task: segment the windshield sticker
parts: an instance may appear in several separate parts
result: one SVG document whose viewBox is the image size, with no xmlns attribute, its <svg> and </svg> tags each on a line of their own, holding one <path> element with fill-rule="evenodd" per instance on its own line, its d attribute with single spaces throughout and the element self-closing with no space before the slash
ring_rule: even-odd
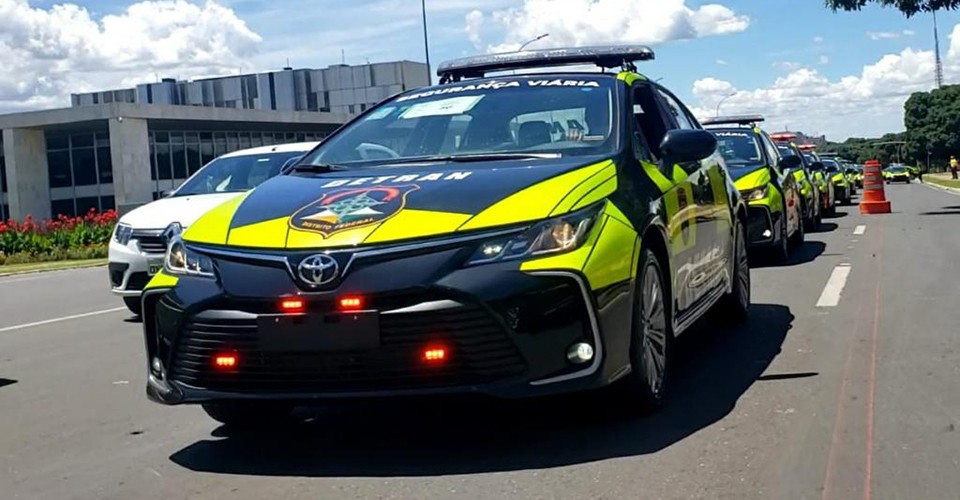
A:
<svg viewBox="0 0 960 500">
<path fill-rule="evenodd" d="M 416 174 L 393 176 L 366 177 L 346 179 L 332 180 L 324 184 L 323 188 L 346 186 L 355 186 L 419 182 L 442 181 L 459 181 L 465 179 L 473 173 L 469 171 L 464 172 L 453 172 L 445 175 L 437 173 L 429 174 Z"/>
<path fill-rule="evenodd" d="M 414 104 L 407 109 L 400 115 L 400 119 L 412 119 L 424 117 L 439 116 L 447 116 L 464 114 L 471 110 L 478 102 L 484 98 L 484 94 L 483 95 L 469 96 L 454 97 L 438 100 Z"/>
<path fill-rule="evenodd" d="M 399 97 L 393 102 L 399 102 L 441 95 L 473 91 L 490 90 L 499 90 L 507 88 L 532 87 L 563 87 L 586 88 L 598 88 L 602 86 L 598 80 L 575 80 L 555 79 L 551 80 L 537 79 L 538 80 L 508 81 L 490 81 L 476 84 L 445 86 L 422 92 L 415 93 Z"/>
<path fill-rule="evenodd" d="M 321 198 L 299 209 L 290 219 L 291 228 L 319 233 L 325 238 L 339 232 L 380 223 L 399 213 L 404 207 L 409 193 L 420 188 L 416 184 L 389 187 L 364 187 L 337 189 L 324 194 Z"/>
<path fill-rule="evenodd" d="M 367 115 L 366 120 L 379 120 L 384 118 L 390 115 L 396 108 L 392 106 L 387 106 L 373 111 Z"/>
</svg>

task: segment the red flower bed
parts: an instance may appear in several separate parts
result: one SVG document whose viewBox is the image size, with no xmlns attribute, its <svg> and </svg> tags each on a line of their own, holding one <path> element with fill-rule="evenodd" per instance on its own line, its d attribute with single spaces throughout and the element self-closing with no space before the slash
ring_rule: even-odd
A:
<svg viewBox="0 0 960 500">
<path fill-rule="evenodd" d="M 92 210 L 83 216 L 69 217 L 61 215 L 54 219 L 38 221 L 28 215 L 21 223 L 13 220 L 0 221 L 0 256 L 6 255 L 23 254 L 38 256 L 45 254 L 67 253 L 86 250 L 92 247 L 105 247 L 110 239 L 118 217 L 114 209 L 99 213 Z"/>
</svg>

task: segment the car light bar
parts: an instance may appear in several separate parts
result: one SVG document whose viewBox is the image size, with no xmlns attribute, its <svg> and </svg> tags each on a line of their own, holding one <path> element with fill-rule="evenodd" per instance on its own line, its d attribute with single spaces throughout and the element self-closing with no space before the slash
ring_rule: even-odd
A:
<svg viewBox="0 0 960 500">
<path fill-rule="evenodd" d="M 816 149 L 818 147 L 814 144 L 801 144 L 803 145 L 798 145 L 798 148 L 803 151 L 812 151 Z"/>
<path fill-rule="evenodd" d="M 788 132 L 782 132 L 776 133 L 770 135 L 771 139 L 778 142 L 787 142 L 795 140 L 797 138 L 797 134 Z"/>
<path fill-rule="evenodd" d="M 731 116 L 724 116 L 701 119 L 701 124 L 705 126 L 710 125 L 726 125 L 730 124 L 745 125 L 751 125 L 762 122 L 764 121 L 764 117 L 760 115 L 735 115 Z"/>
<path fill-rule="evenodd" d="M 492 72 L 521 69 L 564 66 L 582 64 L 594 64 L 602 68 L 629 67 L 636 61 L 646 61 L 655 59 L 655 53 L 648 46 L 634 45 L 606 46 L 529 50 L 516 52 L 474 56 L 447 61 L 440 64 L 437 71 L 442 83 L 459 80 L 463 78 L 478 78 Z"/>
</svg>

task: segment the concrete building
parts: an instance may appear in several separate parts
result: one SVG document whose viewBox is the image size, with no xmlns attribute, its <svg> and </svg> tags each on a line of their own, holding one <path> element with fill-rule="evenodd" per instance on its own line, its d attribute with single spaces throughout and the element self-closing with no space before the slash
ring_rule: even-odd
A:
<svg viewBox="0 0 960 500">
<path fill-rule="evenodd" d="M 104 210 L 115 208 L 121 213 L 157 198 L 161 192 L 175 188 L 203 165 L 224 153 L 255 146 L 322 139 L 351 117 L 393 94 L 428 84 L 426 64 L 406 62 L 354 66 L 334 66 L 323 70 L 301 69 L 185 82 L 169 80 L 124 89 L 73 95 L 71 108 L 0 115 L 0 219 L 45 218 L 86 213 L 90 209 Z"/>
</svg>

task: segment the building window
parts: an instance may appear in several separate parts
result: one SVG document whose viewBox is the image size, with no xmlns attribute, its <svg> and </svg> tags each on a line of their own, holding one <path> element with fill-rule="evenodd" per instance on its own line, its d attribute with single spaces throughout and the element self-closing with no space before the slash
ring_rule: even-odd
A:
<svg viewBox="0 0 960 500">
<path fill-rule="evenodd" d="M 186 148 L 188 175 L 192 175 L 202 167 L 200 152 L 200 144 L 192 144 L 188 143 Z"/>
<path fill-rule="evenodd" d="M 100 206 L 102 211 L 115 210 L 115 200 L 114 196 L 101 196 L 100 199 Z"/>
<path fill-rule="evenodd" d="M 77 215 L 82 215 L 86 214 L 92 210 L 99 211 L 100 209 L 99 203 L 100 199 L 99 197 L 82 197 L 76 199 L 76 205 Z"/>
<path fill-rule="evenodd" d="M 185 152 L 185 146 L 181 143 L 173 143 L 170 148 L 173 168 L 173 179 L 185 179 L 187 176 L 187 170 L 188 170 Z"/>
<path fill-rule="evenodd" d="M 71 155 L 73 171 L 73 185 L 77 186 L 96 185 L 98 182 L 98 175 L 94 148 L 90 147 L 72 148 Z"/>
<path fill-rule="evenodd" d="M 99 176 L 99 184 L 109 184 L 113 182 L 112 173 L 112 163 L 111 150 L 109 146 L 101 146 L 96 149 L 96 159 Z"/>
<path fill-rule="evenodd" d="M 76 216 L 76 212 L 73 199 L 66 199 L 64 200 L 53 200 L 51 203 L 51 213 L 54 219 L 59 215 L 63 215 L 71 217 Z"/>
<path fill-rule="evenodd" d="M 47 156 L 50 187 L 52 188 L 69 187 L 73 186 L 70 163 L 70 153 L 68 149 L 66 150 L 48 151 Z"/>
<path fill-rule="evenodd" d="M 158 180 L 169 180 L 173 179 L 173 173 L 171 159 L 171 145 L 167 143 L 156 143 L 157 173 Z"/>
</svg>

